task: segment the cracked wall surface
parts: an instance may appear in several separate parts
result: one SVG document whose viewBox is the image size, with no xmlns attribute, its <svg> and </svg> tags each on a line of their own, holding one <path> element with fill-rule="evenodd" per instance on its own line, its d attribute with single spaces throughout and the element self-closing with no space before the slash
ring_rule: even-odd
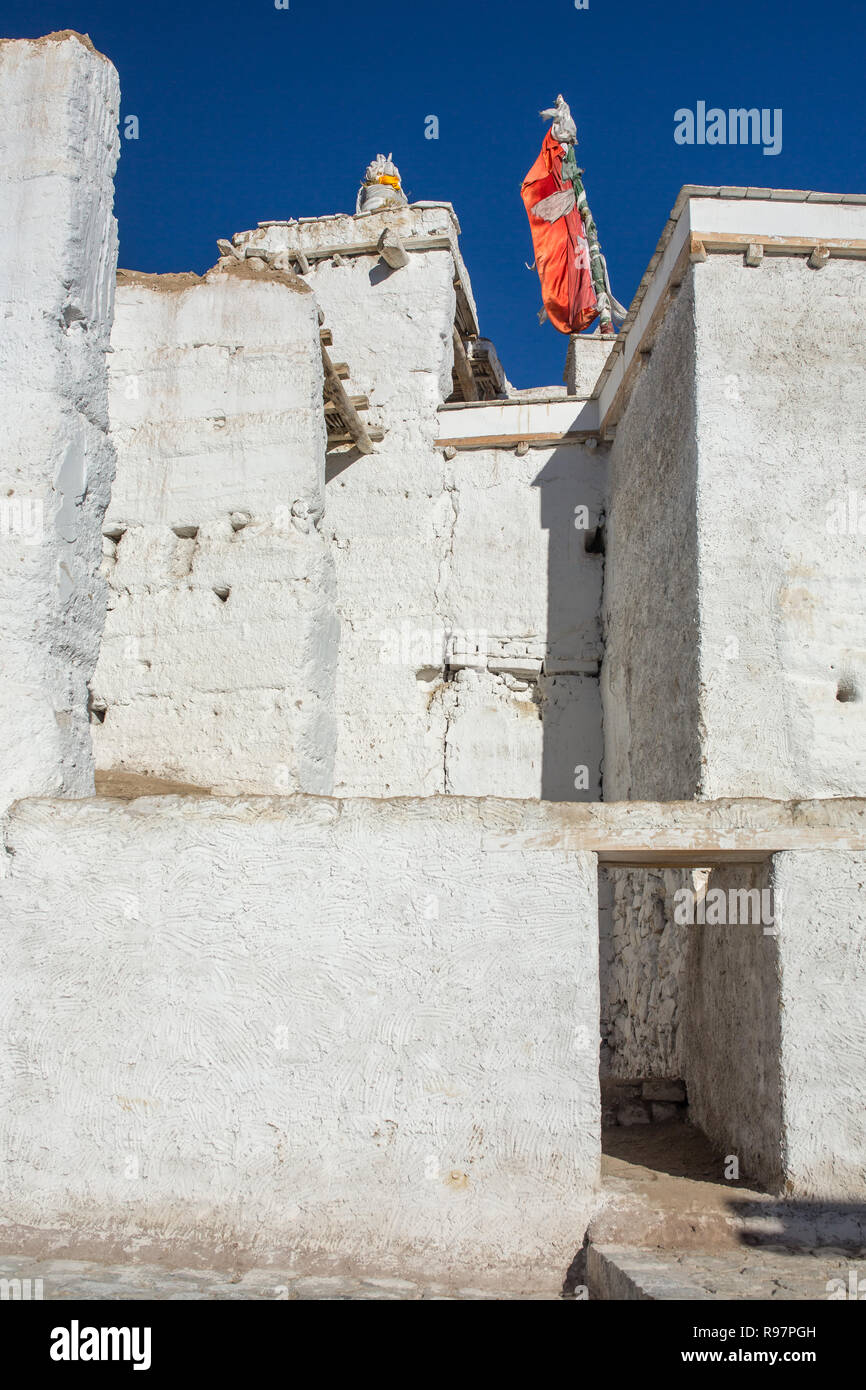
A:
<svg viewBox="0 0 866 1390">
<path fill-rule="evenodd" d="M 448 486 L 447 462 L 435 447 L 438 404 L 451 392 L 452 332 L 455 311 L 454 262 L 449 250 L 413 254 L 405 268 L 389 271 L 377 255 L 354 256 L 340 265 L 328 260 L 315 263 L 307 277 L 333 333 L 333 356 L 350 364 L 350 390 L 370 397 L 370 421 L 386 432 L 374 455 L 330 454 L 323 529 L 334 554 L 341 633 L 336 699 L 338 734 L 334 789 L 339 793 L 378 796 L 433 793 L 443 790 L 446 718 L 436 691 L 445 638 L 441 616 L 458 505 Z"/>
<path fill-rule="evenodd" d="M 343 794 L 386 796 L 445 792 L 590 800 L 599 793 L 602 744 L 598 681 L 603 554 L 589 546 L 605 510 L 606 453 L 575 445 L 469 450 L 449 458 L 437 447 L 439 406 L 451 391 L 457 271 L 471 300 L 450 208 L 398 209 L 403 234 L 441 241 L 393 271 L 367 244 L 383 217 L 327 218 L 301 224 L 312 254 L 302 279 L 268 267 L 275 256 L 284 265 L 299 235 L 297 224 L 271 224 L 237 237 L 208 277 L 133 275 L 120 285 L 112 367 L 112 419 L 121 462 L 105 541 L 112 596 L 104 651 L 94 687 L 94 732 L 100 770 L 129 772 L 223 790 L 330 790 L 325 753 L 300 743 L 298 770 L 285 726 L 295 704 L 323 738 L 329 715 L 335 732 L 334 789 Z M 320 470 L 298 483 L 291 472 L 309 468 L 323 437 L 318 341 L 311 325 L 314 301 L 350 395 L 366 399 L 365 422 L 385 434 L 371 455 L 346 446 L 328 452 L 323 511 Z M 273 606 L 284 601 L 274 572 L 266 595 L 259 588 L 253 539 L 289 509 L 289 576 L 310 567 L 305 613 L 322 625 L 321 641 L 311 657 L 291 655 L 286 626 L 275 639 Z M 242 296 L 276 294 L 282 276 L 308 294 L 304 332 L 287 319 L 276 331 L 287 343 L 273 362 L 256 348 L 258 329 L 243 321 Z M 341 637 L 335 650 L 333 616 L 314 605 L 325 593 L 330 558 Z M 277 368 L 293 378 L 295 395 L 263 417 L 275 390 Z M 348 253 L 313 256 L 313 247 L 337 236 Z M 230 321 L 223 302 L 228 284 L 236 306 Z M 295 532 L 303 520 L 309 533 L 304 551 Z M 277 467 L 280 430 L 289 446 Z M 311 434 L 298 436 L 303 409 Z"/>
<path fill-rule="evenodd" d="M 80 36 L 64 32 L 33 41 L 0 41 L 0 386 L 4 432 L 0 485 L 0 716 L 9 752 L 0 765 L 0 810 L 24 794 L 85 796 L 93 793 L 93 762 L 87 716 L 88 682 L 96 662 L 104 618 L 105 586 L 99 575 L 102 522 L 114 469 L 114 450 L 109 439 L 105 355 L 109 342 L 117 240 L 112 208 L 119 100 L 118 78 L 113 66 Z"/>
<path fill-rule="evenodd" d="M 319 264 L 308 277 L 334 329 L 334 354 L 347 357 L 355 387 L 367 394 L 387 435 L 372 456 L 331 457 L 324 527 L 334 546 L 342 633 L 338 687 L 337 788 L 347 794 L 386 795 L 442 792 L 569 799 L 596 794 L 600 777 L 601 739 L 597 675 L 602 558 L 586 552 L 585 534 L 573 525 L 578 502 L 598 516 L 604 507 L 604 461 L 575 446 L 533 450 L 521 457 L 512 449 L 464 451 L 449 459 L 432 446 L 439 430 L 435 411 L 450 389 L 453 266 L 447 251 L 412 256 L 407 267 L 383 276 L 374 258 L 355 258 L 346 265 Z"/>
<path fill-rule="evenodd" d="M 317 309 L 312 294 L 297 276 L 247 264 L 215 269 L 205 277 L 120 274 L 111 364 L 111 419 L 118 455 L 118 473 L 105 526 L 109 608 L 102 651 L 93 684 L 93 730 L 97 767 L 107 772 L 165 779 L 223 792 L 331 791 L 336 737 L 333 696 L 338 639 L 332 557 L 319 529 L 323 505 L 325 438 Z"/>
</svg>

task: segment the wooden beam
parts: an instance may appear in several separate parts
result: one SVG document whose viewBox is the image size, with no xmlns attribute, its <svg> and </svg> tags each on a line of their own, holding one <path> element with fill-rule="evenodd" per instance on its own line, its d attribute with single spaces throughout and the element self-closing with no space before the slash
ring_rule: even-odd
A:
<svg viewBox="0 0 866 1390">
<path fill-rule="evenodd" d="M 340 379 L 335 372 L 324 343 L 321 348 L 325 382 L 325 392 L 328 398 L 336 403 L 342 418 L 345 422 L 351 439 L 362 454 L 370 454 L 375 452 L 373 439 L 344 388 Z M 333 436 L 328 442 L 332 445 L 338 441 Z"/>
<path fill-rule="evenodd" d="M 329 434 L 327 440 L 327 447 L 328 451 L 336 447 L 353 443 L 357 444 L 354 435 L 344 432 L 337 434 Z M 370 427 L 367 431 L 368 438 L 374 443 L 381 442 L 384 438 L 384 430 L 378 427 Z M 363 452 L 373 452 L 368 450 Z"/>
<path fill-rule="evenodd" d="M 441 449 L 462 449 L 507 448 L 523 443 L 532 444 L 583 444 L 591 440 L 598 441 L 598 432 L 592 435 L 574 432 L 557 433 L 549 432 L 535 433 L 523 431 L 519 433 L 482 436 L 445 437 L 435 440 L 435 447 Z"/>
<path fill-rule="evenodd" d="M 702 233 L 692 235 L 693 241 L 699 241 L 708 253 L 746 252 L 751 245 L 761 246 L 765 255 L 783 255 L 810 256 L 819 244 L 814 238 L 765 235 L 750 233 Z M 842 257 L 854 259 L 866 259 L 866 239 L 824 238 L 820 243 L 821 248 L 826 249 L 830 257 Z"/>
<path fill-rule="evenodd" d="M 511 825 L 491 829 L 484 839 L 483 848 L 491 851 L 517 844 L 526 849 L 588 850 L 597 854 L 600 863 L 625 867 L 704 867 L 726 864 L 759 863 L 782 851 L 866 851 L 866 800 L 843 798 L 786 802 L 746 798 L 696 802 L 515 803 Z"/>
<path fill-rule="evenodd" d="M 395 269 L 405 267 L 409 262 L 409 256 L 399 235 L 392 228 L 386 228 L 379 239 L 377 247 L 381 256 L 390 268 Z"/>
<path fill-rule="evenodd" d="M 456 326 L 454 326 L 452 332 L 454 355 L 454 370 L 466 401 L 478 401 L 477 385 L 467 353 L 461 336 Z"/>
</svg>

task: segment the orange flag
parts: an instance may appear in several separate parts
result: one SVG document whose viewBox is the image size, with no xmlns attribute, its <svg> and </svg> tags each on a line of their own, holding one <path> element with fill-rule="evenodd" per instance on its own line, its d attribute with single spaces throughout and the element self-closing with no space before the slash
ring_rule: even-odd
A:
<svg viewBox="0 0 866 1390">
<path fill-rule="evenodd" d="M 561 145 L 548 130 L 539 155 L 523 182 L 520 192 L 528 214 L 544 304 L 549 319 L 559 331 L 568 334 L 582 332 L 598 315 L 598 307 L 592 282 L 588 246 L 581 217 L 572 198 L 570 209 L 550 221 L 532 212 L 539 203 L 555 194 L 564 194 L 563 205 L 569 204 L 567 193 L 573 186 L 562 179 L 563 150 Z"/>
</svg>

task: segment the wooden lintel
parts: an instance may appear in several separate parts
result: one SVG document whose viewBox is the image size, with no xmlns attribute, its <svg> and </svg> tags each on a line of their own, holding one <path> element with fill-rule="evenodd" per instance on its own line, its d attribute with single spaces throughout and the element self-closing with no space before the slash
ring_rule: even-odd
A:
<svg viewBox="0 0 866 1390">
<path fill-rule="evenodd" d="M 540 445 L 581 444 L 593 439 L 598 440 L 598 432 L 569 432 L 556 434 L 551 432 L 533 433 L 522 432 L 518 434 L 503 434 L 484 436 L 469 436 L 440 438 L 435 441 L 435 448 L 475 449 L 484 448 L 512 448 L 523 442 Z"/>
<path fill-rule="evenodd" d="M 817 245 L 827 249 L 829 256 L 866 259 L 866 239 L 821 238 L 819 243 L 816 238 L 766 235 L 751 233 L 701 233 L 696 237 L 693 233 L 693 240 L 698 239 L 708 253 L 746 252 L 750 245 L 761 246 L 764 255 L 784 255 L 807 256 L 813 253 Z"/>
</svg>

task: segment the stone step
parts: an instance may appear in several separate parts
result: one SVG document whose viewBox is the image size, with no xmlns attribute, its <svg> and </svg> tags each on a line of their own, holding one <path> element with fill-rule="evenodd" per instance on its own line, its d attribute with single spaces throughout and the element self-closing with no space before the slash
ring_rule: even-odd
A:
<svg viewBox="0 0 866 1390">
<path fill-rule="evenodd" d="M 591 1299 L 636 1301 L 777 1300 L 817 1301 L 856 1298 L 858 1289 L 866 1291 L 866 1259 L 828 1248 L 793 1250 L 767 1246 L 706 1254 L 691 1250 L 642 1250 L 631 1246 L 590 1244 L 587 1251 L 586 1277 Z"/>
</svg>

